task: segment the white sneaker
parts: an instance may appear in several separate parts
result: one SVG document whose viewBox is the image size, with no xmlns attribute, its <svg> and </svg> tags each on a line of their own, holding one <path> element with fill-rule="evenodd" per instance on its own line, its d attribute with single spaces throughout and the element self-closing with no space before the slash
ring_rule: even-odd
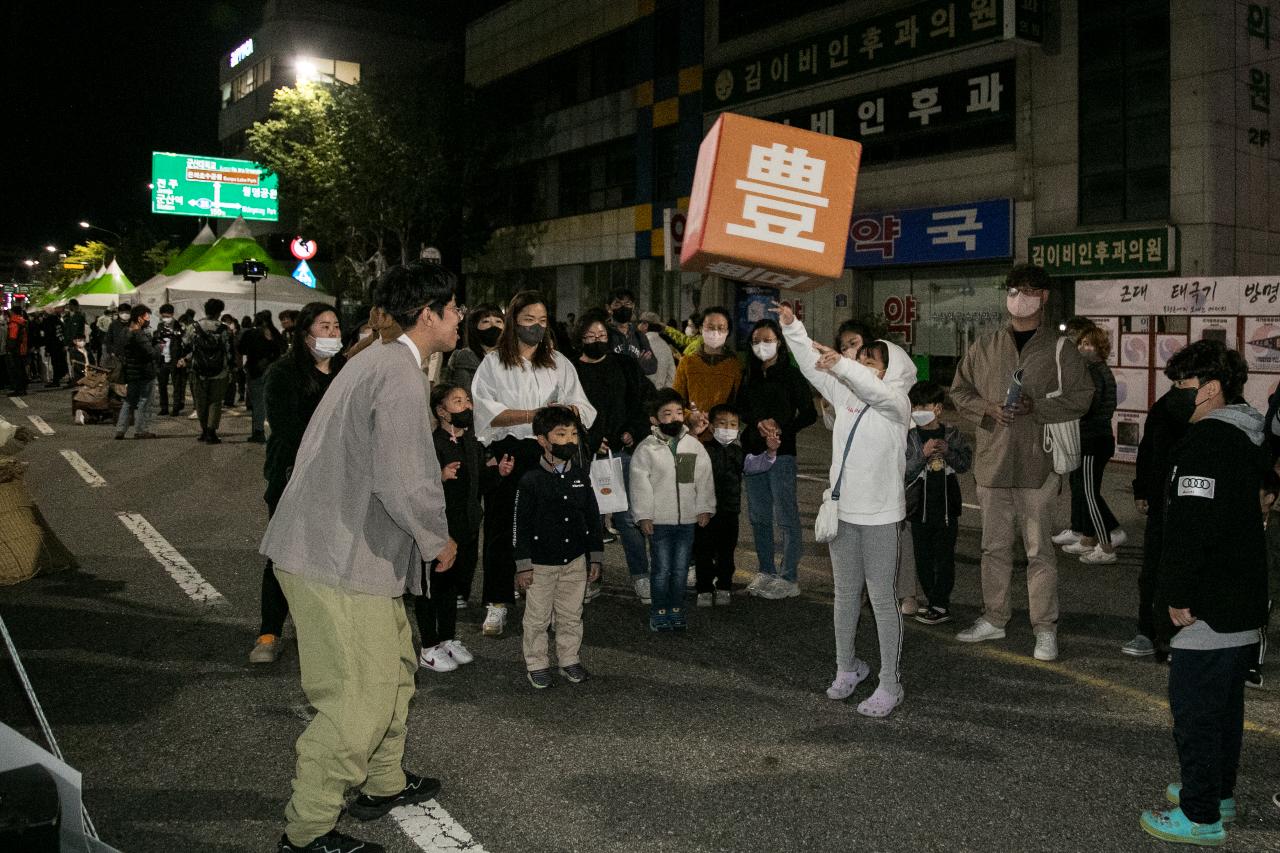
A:
<svg viewBox="0 0 1280 853">
<path fill-rule="evenodd" d="M 187 419 L 195 420 L 199 418 L 198 411 L 193 410 Z"/>
<path fill-rule="evenodd" d="M 778 579 L 776 575 L 762 572 L 759 572 L 747 587 L 746 591 L 748 595 L 757 596 L 762 596 L 765 590 L 769 589 Z"/>
<path fill-rule="evenodd" d="M 843 671 L 838 671 L 836 677 L 826 692 L 827 697 L 835 702 L 848 698 L 854 692 L 856 688 L 870 673 L 869 667 L 863 660 L 856 660 L 854 670 L 849 672 Z"/>
<path fill-rule="evenodd" d="M 979 618 L 967 628 L 958 633 L 955 638 L 961 642 L 975 643 L 990 640 L 1003 639 L 1006 635 L 1005 629 L 994 626 L 983 618 Z"/>
<path fill-rule="evenodd" d="M 1057 659 L 1058 655 L 1058 648 L 1056 638 L 1056 633 L 1052 631 L 1041 631 L 1036 634 L 1036 641 L 1033 655 L 1036 660 L 1045 661 L 1053 661 Z"/>
<path fill-rule="evenodd" d="M 1051 537 L 1051 541 L 1056 545 L 1060 546 L 1074 544 L 1079 542 L 1080 534 L 1068 528 Z"/>
<path fill-rule="evenodd" d="M 641 576 L 634 579 L 634 589 L 637 596 L 641 603 L 646 604 L 651 604 L 651 595 L 650 578 L 647 576 Z"/>
<path fill-rule="evenodd" d="M 442 643 L 423 649 L 419 658 L 419 667 L 435 672 L 441 673 L 454 671 L 458 668 L 458 664 L 449 654 L 446 647 L 446 643 Z"/>
<path fill-rule="evenodd" d="M 466 599 L 462 596 L 457 596 L 457 601 L 456 606 L 458 610 L 463 610 L 467 608 L 468 604 Z"/>
<path fill-rule="evenodd" d="M 1063 547 L 1063 553 L 1079 556 L 1091 552 L 1097 545 L 1084 545 L 1078 541 Z"/>
<path fill-rule="evenodd" d="M 899 609 L 902 615 L 912 616 L 918 613 L 920 609 L 917 600 L 914 596 L 909 596 L 901 599 Z"/>
<path fill-rule="evenodd" d="M 713 593 L 707 592 L 697 594 L 697 607 L 712 607 L 714 598 Z"/>
<path fill-rule="evenodd" d="M 446 653 L 456 664 L 463 665 L 474 662 L 474 656 L 460 640 L 454 639 L 443 643 Z"/>
<path fill-rule="evenodd" d="M 1080 562 L 1091 565 L 1113 564 L 1117 562 L 1117 556 L 1114 552 L 1108 553 L 1098 546 L 1091 551 L 1079 557 Z"/>
<path fill-rule="evenodd" d="M 1122 529 L 1118 528 L 1110 533 L 1110 538 L 1113 548 L 1117 548 L 1126 543 L 1128 540 L 1127 533 Z"/>
<path fill-rule="evenodd" d="M 760 597 L 771 600 L 776 600 L 800 596 L 800 590 L 798 583 L 778 578 L 770 586 L 758 593 Z"/>
<path fill-rule="evenodd" d="M 718 606 L 727 606 L 731 604 L 732 594 L 730 590 L 717 590 L 714 594 L 714 603 Z"/>
<path fill-rule="evenodd" d="M 74 422 L 78 425 L 83 425 L 86 423 L 86 419 L 84 410 L 77 410 L 75 414 Z"/>
<path fill-rule="evenodd" d="M 482 625 L 482 632 L 484 636 L 497 637 L 501 636 L 505 627 L 507 606 L 503 605 L 488 605 L 486 617 Z"/>
</svg>

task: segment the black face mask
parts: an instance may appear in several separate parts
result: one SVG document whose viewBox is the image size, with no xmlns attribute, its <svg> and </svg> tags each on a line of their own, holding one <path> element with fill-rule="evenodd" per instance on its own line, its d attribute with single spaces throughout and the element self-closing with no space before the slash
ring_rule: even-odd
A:
<svg viewBox="0 0 1280 853">
<path fill-rule="evenodd" d="M 563 462 L 572 460 L 577 452 L 579 446 L 575 443 L 566 443 L 560 444 L 552 443 L 550 446 L 550 453 L 556 459 Z"/>
<path fill-rule="evenodd" d="M 1196 409 L 1195 399 L 1199 388 L 1180 388 L 1174 387 L 1167 394 L 1168 400 L 1167 405 L 1170 416 L 1178 423 L 1189 422 Z"/>
<path fill-rule="evenodd" d="M 604 357 L 608 352 L 608 343 L 604 341 L 596 341 L 588 343 L 584 343 L 581 350 L 584 355 L 592 359 L 598 359 Z"/>
<path fill-rule="evenodd" d="M 545 336 L 546 332 L 546 327 L 536 324 L 528 326 L 517 325 L 516 332 L 518 338 L 520 342 L 528 346 L 536 346 L 541 343 Z"/>
<path fill-rule="evenodd" d="M 468 409 L 450 414 L 450 422 L 453 427 L 462 429 L 471 428 L 474 422 L 473 410 Z"/>
<path fill-rule="evenodd" d="M 486 347 L 494 347 L 500 337 L 503 330 L 495 326 L 477 330 L 477 337 L 480 343 Z"/>
<path fill-rule="evenodd" d="M 612 318 L 615 323 L 624 324 L 628 323 L 632 319 L 633 313 L 632 307 L 628 306 L 622 306 L 611 311 Z"/>
<path fill-rule="evenodd" d="M 673 422 L 663 423 L 658 425 L 659 430 L 666 436 L 674 438 L 680 434 L 684 426 L 683 422 L 679 421 L 671 421 Z"/>
</svg>

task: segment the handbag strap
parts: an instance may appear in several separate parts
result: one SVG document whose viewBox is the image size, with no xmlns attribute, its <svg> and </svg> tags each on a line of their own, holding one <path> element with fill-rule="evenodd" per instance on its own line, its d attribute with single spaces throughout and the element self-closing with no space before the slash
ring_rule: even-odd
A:
<svg viewBox="0 0 1280 853">
<path fill-rule="evenodd" d="M 1057 390 L 1046 394 L 1046 398 L 1055 398 L 1061 396 L 1063 392 L 1062 371 L 1062 366 L 1061 357 L 1063 348 L 1067 340 L 1065 337 L 1059 337 L 1057 343 L 1056 348 L 1055 359 L 1057 371 Z"/>
<path fill-rule="evenodd" d="M 838 501 L 840 497 L 840 489 L 844 471 L 844 466 L 848 456 L 855 433 L 862 418 L 871 406 L 865 405 L 855 420 L 847 439 L 842 458 L 841 468 L 836 481 L 832 489 L 831 498 L 834 501 Z"/>
</svg>

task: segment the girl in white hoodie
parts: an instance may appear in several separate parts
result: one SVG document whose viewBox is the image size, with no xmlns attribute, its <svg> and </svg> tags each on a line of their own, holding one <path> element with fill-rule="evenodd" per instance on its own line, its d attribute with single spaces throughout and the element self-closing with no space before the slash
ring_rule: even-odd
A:
<svg viewBox="0 0 1280 853">
<path fill-rule="evenodd" d="M 864 346 L 858 361 L 813 342 L 787 305 L 775 305 L 785 339 L 803 375 L 835 410 L 830 481 L 833 487 L 842 470 L 844 474 L 838 504 L 838 534 L 829 546 L 834 578 L 834 616 L 837 674 L 826 695 L 835 701 L 847 698 L 870 673 L 869 665 L 855 656 L 855 640 L 864 583 L 867 588 L 876 622 L 881 658 L 880 682 L 874 693 L 857 707 L 859 714 L 886 718 L 905 697 L 898 670 L 901 650 L 902 622 L 895 589 L 900 522 L 905 518 L 904 480 L 906 435 L 912 423 L 908 392 L 916 380 L 916 367 L 905 351 L 886 340 Z M 846 457 L 845 448 L 856 422 L 856 431 Z"/>
</svg>

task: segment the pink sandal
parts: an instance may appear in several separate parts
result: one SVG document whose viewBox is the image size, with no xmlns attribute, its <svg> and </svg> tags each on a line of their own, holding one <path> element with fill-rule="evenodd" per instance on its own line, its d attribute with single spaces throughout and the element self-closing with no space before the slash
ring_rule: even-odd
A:
<svg viewBox="0 0 1280 853">
<path fill-rule="evenodd" d="M 857 706 L 858 713 L 871 718 L 884 718 L 889 716 L 905 697 L 905 692 L 900 685 L 895 692 L 882 685 L 878 687 L 873 694 Z"/>
</svg>

